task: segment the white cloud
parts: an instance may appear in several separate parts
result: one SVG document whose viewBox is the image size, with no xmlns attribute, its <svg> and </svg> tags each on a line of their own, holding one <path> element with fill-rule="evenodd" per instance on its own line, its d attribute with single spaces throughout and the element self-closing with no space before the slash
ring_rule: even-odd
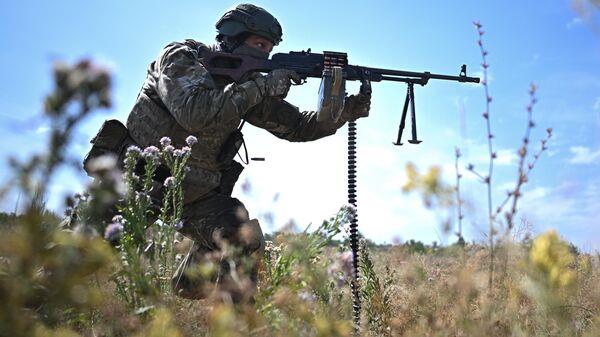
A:
<svg viewBox="0 0 600 337">
<path fill-rule="evenodd" d="M 597 97 L 595 102 L 593 106 L 593 110 L 599 112 L 600 112 L 600 97 Z"/>
<path fill-rule="evenodd" d="M 468 154 L 465 150 L 466 157 L 464 161 L 465 162 L 473 164 L 477 166 L 485 165 L 486 167 L 489 163 L 489 159 L 490 157 L 487 143 L 475 143 L 470 140 L 468 147 Z M 494 153 L 495 151 L 497 156 L 494 161 L 494 165 L 513 165 L 517 163 L 518 159 L 517 154 L 514 149 L 500 149 L 494 148 Z"/>
<path fill-rule="evenodd" d="M 544 231 L 550 228 L 555 228 L 568 239 L 587 251 L 592 251 L 600 249 L 600 228 L 597 224 L 597 215 L 600 211 L 600 182 L 597 178 L 583 184 L 572 181 L 567 181 L 557 186 L 536 187 L 531 189 L 526 189 L 520 202 L 520 214 L 533 224 L 537 231 Z"/>
<path fill-rule="evenodd" d="M 41 125 L 43 126 L 39 126 L 35 131 L 35 133 L 39 134 L 43 134 L 49 131 L 50 129 L 50 127 L 46 125 Z"/>
<path fill-rule="evenodd" d="M 573 156 L 569 159 L 569 163 L 574 164 L 592 164 L 600 159 L 600 149 L 593 152 L 590 148 L 583 146 L 572 146 L 569 150 Z"/>
<path fill-rule="evenodd" d="M 115 73 L 118 69 L 118 65 L 115 59 L 112 58 L 104 54 L 94 53 L 96 54 L 92 54 L 92 59 L 95 63 L 96 64 L 108 70 L 113 73 Z"/>
<path fill-rule="evenodd" d="M 571 29 L 576 26 L 580 25 L 584 22 L 583 21 L 580 17 L 574 17 L 573 19 L 566 24 L 567 29 Z"/>
<path fill-rule="evenodd" d="M 503 149 L 497 151 L 497 157 L 495 161 L 495 164 L 500 165 L 509 165 L 516 164 L 518 159 L 518 157 L 514 150 L 510 149 Z"/>
</svg>

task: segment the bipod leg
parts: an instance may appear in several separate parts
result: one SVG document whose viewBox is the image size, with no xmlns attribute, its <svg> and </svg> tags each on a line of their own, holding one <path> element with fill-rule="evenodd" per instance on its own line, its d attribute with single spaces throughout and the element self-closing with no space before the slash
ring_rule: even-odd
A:
<svg viewBox="0 0 600 337">
<path fill-rule="evenodd" d="M 408 93 L 410 98 L 411 116 L 411 123 L 412 139 L 408 140 L 409 143 L 414 144 L 418 144 L 422 142 L 423 141 L 418 140 L 417 136 L 416 119 L 415 105 L 414 98 L 414 92 L 413 83 L 408 83 Z"/>
<path fill-rule="evenodd" d="M 403 143 L 401 142 L 403 131 L 405 127 L 405 123 L 407 115 L 407 111 L 409 106 L 410 100 L 410 91 L 411 85 L 409 82 L 409 86 L 407 88 L 407 92 L 400 123 L 398 132 L 397 141 L 392 144 L 399 146 L 403 145 Z"/>
</svg>

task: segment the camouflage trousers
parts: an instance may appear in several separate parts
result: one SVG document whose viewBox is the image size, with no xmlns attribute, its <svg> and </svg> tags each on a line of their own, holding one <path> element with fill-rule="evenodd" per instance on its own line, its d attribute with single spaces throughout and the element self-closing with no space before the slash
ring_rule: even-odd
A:
<svg viewBox="0 0 600 337">
<path fill-rule="evenodd" d="M 204 298 L 215 289 L 228 294 L 234 302 L 250 299 L 254 293 L 257 269 L 264 250 L 264 238 L 257 219 L 250 219 L 247 211 L 243 203 L 227 194 L 211 191 L 208 195 L 184 206 L 183 227 L 178 231 L 195 242 L 179 266 L 172 279 L 173 288 L 176 294 L 182 297 L 194 299 Z M 211 273 L 202 272 L 209 265 L 217 266 L 216 271 Z"/>
</svg>

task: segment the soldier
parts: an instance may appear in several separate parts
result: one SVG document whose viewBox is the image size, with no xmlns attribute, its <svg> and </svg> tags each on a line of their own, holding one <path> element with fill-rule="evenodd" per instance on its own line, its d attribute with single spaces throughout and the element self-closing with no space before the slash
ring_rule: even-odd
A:
<svg viewBox="0 0 600 337">
<path fill-rule="evenodd" d="M 370 97 L 361 94 L 352 95 L 333 107 L 328 106 L 329 98 L 337 93 L 326 92 L 321 98 L 320 109 L 326 106 L 341 112 L 339 120 L 317 118 L 318 112 L 300 112 L 298 108 L 284 100 L 292 81 L 299 81 L 298 75 L 293 71 L 278 69 L 264 75 L 257 73 L 249 75 L 237 82 L 209 74 L 201 62 L 203 51 L 219 51 L 267 59 L 274 46 L 282 41 L 282 30 L 278 21 L 264 9 L 250 4 L 241 4 L 225 13 L 216 24 L 217 32 L 216 45 L 208 45 L 192 40 L 171 43 L 162 50 L 156 60 L 149 65 L 146 79 L 127 121 L 128 134 L 138 146 L 157 145 L 162 136 L 169 136 L 175 146 L 183 146 L 188 135 L 194 135 L 198 141 L 193 147 L 184 184 L 185 202 L 182 234 L 194 241 L 194 247 L 179 267 L 172 284 L 178 295 L 189 298 L 202 298 L 205 294 L 200 283 L 184 272 L 209 252 L 219 250 L 224 242 L 238 249 L 242 256 L 262 257 L 264 239 L 258 221 L 250 218 L 242 202 L 231 196 L 232 189 L 243 168 L 231 155 L 223 157 L 223 153 L 233 153 L 229 147 L 233 146 L 230 138 L 243 121 L 264 129 L 276 136 L 291 141 L 311 141 L 334 134 L 346 121 L 369 115 Z M 234 302 L 244 296 L 233 293 Z M 221 275 L 220 284 L 226 285 L 226 277 Z M 250 281 L 255 282 L 256 273 L 251 273 Z M 223 264 L 223 271 L 231 264 Z M 336 90 L 345 90 L 343 85 Z M 339 73 L 336 80 L 342 80 Z"/>
</svg>

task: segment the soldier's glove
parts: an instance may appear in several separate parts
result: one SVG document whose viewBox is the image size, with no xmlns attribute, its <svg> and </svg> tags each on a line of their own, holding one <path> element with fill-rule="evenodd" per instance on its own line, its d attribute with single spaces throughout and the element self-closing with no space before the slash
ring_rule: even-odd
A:
<svg viewBox="0 0 600 337">
<path fill-rule="evenodd" d="M 264 96 L 285 98 L 291 86 L 292 79 L 296 84 L 301 84 L 301 79 L 299 75 L 294 71 L 289 70 L 285 69 L 277 69 L 272 71 L 265 76 L 254 79 L 261 91 Z"/>
<path fill-rule="evenodd" d="M 341 115 L 341 118 L 346 121 L 354 121 L 359 118 L 368 116 L 370 110 L 371 96 L 360 93 L 356 95 L 350 95 L 345 99 L 344 108 Z"/>
</svg>

